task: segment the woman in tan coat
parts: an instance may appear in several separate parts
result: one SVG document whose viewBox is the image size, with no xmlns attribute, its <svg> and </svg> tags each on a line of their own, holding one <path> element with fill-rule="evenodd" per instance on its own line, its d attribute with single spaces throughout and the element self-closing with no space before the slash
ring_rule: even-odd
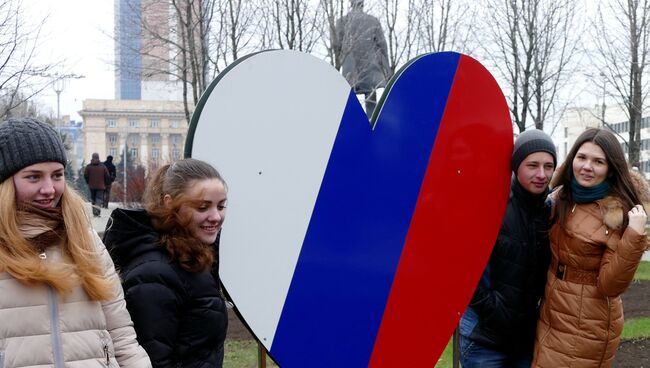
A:
<svg viewBox="0 0 650 368">
<path fill-rule="evenodd" d="M 550 233 L 552 259 L 537 328 L 533 367 L 555 368 L 560 367 L 610 367 L 619 343 L 623 325 L 623 308 L 620 296 L 630 284 L 647 244 L 645 226 L 647 217 L 642 203 L 647 203 L 650 196 L 646 180 L 629 171 L 624 154 L 612 132 L 598 129 L 589 129 L 580 136 L 566 158 L 565 164 L 559 169 L 553 184 L 561 187 L 550 196 L 554 201 L 553 224 Z"/>
<path fill-rule="evenodd" d="M 132 322 L 127 310 L 119 280 L 110 257 L 90 224 L 83 200 L 66 183 L 64 173 L 66 162 L 65 148 L 57 132 L 51 126 L 32 119 L 6 120 L 0 126 L 0 368 L 31 367 L 79 368 L 84 367 L 152 367 L 147 354 L 137 342 Z"/>
</svg>

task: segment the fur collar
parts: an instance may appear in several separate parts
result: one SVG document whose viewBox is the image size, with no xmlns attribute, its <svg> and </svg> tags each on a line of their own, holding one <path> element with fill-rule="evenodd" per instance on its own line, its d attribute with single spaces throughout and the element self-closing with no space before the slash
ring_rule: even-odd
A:
<svg viewBox="0 0 650 368">
<path fill-rule="evenodd" d="M 612 196 L 608 196 L 599 201 L 602 214 L 603 214 L 603 221 L 608 228 L 615 230 L 620 230 L 624 220 L 624 210 L 619 198 Z M 632 182 L 646 212 L 650 211 L 650 186 L 647 181 L 639 171 L 635 169 L 630 170 Z"/>
</svg>

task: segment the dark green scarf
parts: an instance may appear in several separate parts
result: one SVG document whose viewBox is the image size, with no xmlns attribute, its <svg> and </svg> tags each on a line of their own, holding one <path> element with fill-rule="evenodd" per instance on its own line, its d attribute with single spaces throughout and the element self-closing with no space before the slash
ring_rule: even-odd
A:
<svg viewBox="0 0 650 368">
<path fill-rule="evenodd" d="M 573 176 L 571 183 L 571 187 L 573 200 L 577 203 L 587 203 L 595 201 L 604 198 L 608 194 L 610 187 L 609 183 L 606 180 L 599 184 L 593 187 L 585 187 L 580 185 Z"/>
</svg>

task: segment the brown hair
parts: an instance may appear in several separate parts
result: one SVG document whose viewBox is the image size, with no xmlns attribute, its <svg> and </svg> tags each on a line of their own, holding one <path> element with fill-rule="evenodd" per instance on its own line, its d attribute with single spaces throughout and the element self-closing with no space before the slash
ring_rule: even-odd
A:
<svg viewBox="0 0 650 368">
<path fill-rule="evenodd" d="M 578 151 L 583 144 L 589 142 L 599 146 L 605 154 L 608 166 L 607 180 L 610 186 L 609 194 L 619 198 L 623 205 L 625 215 L 635 205 L 641 202 L 633 184 L 623 150 L 615 136 L 607 130 L 592 128 L 582 133 L 577 139 L 567 156 L 563 164 L 558 170 L 551 183 L 553 187 L 562 185 L 558 195 L 554 220 L 558 221 L 563 228 L 565 227 L 569 212 L 575 203 L 571 189 L 571 184 L 573 177 L 573 161 Z M 624 216 L 624 226 L 627 226 L 627 216 Z"/>
<path fill-rule="evenodd" d="M 194 159 L 183 159 L 172 164 L 165 165 L 158 169 L 150 179 L 144 194 L 144 206 L 151 217 L 154 228 L 160 233 L 161 243 L 168 251 L 172 259 L 178 262 L 183 269 L 190 272 L 199 272 L 210 268 L 214 261 L 213 248 L 204 244 L 196 239 L 187 228 L 192 220 L 191 215 L 181 215 L 180 208 L 184 205 L 198 207 L 200 201 L 187 196 L 187 192 L 193 182 L 208 179 L 218 179 L 226 186 L 225 182 L 217 170 L 208 163 Z M 170 206 L 165 205 L 163 199 L 166 194 L 173 198 Z"/>
<path fill-rule="evenodd" d="M 108 300 L 113 297 L 114 284 L 104 277 L 100 259 L 83 199 L 70 186 L 66 185 L 60 202 L 66 235 L 62 245 L 63 260 L 56 263 L 42 261 L 38 256 L 38 250 L 21 234 L 17 217 L 17 209 L 16 194 L 13 180 L 5 180 L 0 185 L 0 217 L 2 221 L 0 228 L 0 269 L 6 271 L 16 279 L 27 284 L 36 284 L 45 283 L 61 294 L 65 294 L 69 292 L 76 286 L 80 284 L 92 300 Z"/>
</svg>

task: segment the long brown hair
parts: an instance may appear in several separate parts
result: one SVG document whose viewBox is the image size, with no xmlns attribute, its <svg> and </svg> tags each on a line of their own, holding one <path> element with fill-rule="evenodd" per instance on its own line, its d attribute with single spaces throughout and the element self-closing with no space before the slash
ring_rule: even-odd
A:
<svg viewBox="0 0 650 368">
<path fill-rule="evenodd" d="M 157 170 L 150 179 L 144 194 L 144 206 L 151 217 L 154 228 L 160 233 L 161 243 L 167 249 L 172 259 L 177 261 L 184 270 L 191 272 L 199 272 L 209 269 L 212 265 L 215 257 L 213 247 L 207 246 L 195 238 L 188 229 L 192 219 L 190 214 L 183 215 L 180 210 L 183 205 L 197 207 L 200 203 L 194 198 L 189 197 L 187 193 L 192 183 L 198 180 L 211 179 L 218 179 L 226 187 L 225 182 L 217 170 L 208 163 L 194 159 L 183 159 L 172 164 L 164 165 Z M 166 194 L 172 198 L 171 205 L 165 206 L 163 199 Z"/>
<path fill-rule="evenodd" d="M 609 194 L 618 198 L 622 202 L 625 215 L 635 205 L 640 203 L 639 197 L 634 186 L 629 172 L 629 168 L 623 151 L 616 137 L 609 131 L 595 128 L 591 128 L 582 133 L 577 139 L 567 156 L 564 162 L 553 179 L 552 186 L 562 186 L 558 194 L 555 215 L 556 219 L 563 228 L 565 227 L 569 212 L 575 203 L 571 189 L 571 183 L 574 176 L 573 171 L 573 161 L 578 151 L 583 144 L 590 142 L 600 147 L 605 154 L 608 166 L 607 179 L 610 186 Z M 624 216 L 624 226 L 627 226 L 627 216 Z"/>
<path fill-rule="evenodd" d="M 70 186 L 65 185 L 60 202 L 66 235 L 62 244 L 62 252 L 64 256 L 61 262 L 44 262 L 39 258 L 37 249 L 22 234 L 19 228 L 15 187 L 12 179 L 10 178 L 0 183 L 0 217 L 2 221 L 0 228 L 0 271 L 5 271 L 18 280 L 26 284 L 47 284 L 61 294 L 67 294 L 76 286 L 80 284 L 92 300 L 109 300 L 114 294 L 114 283 L 104 278 L 101 263 L 92 230 L 83 199 Z"/>
</svg>

